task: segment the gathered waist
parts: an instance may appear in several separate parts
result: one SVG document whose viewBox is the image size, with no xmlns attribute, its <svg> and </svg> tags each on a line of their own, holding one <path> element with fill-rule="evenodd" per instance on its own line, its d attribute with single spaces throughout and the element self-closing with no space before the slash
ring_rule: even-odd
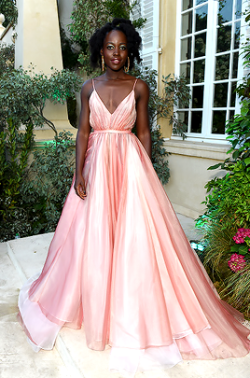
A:
<svg viewBox="0 0 250 378">
<path fill-rule="evenodd" d="M 117 133 L 126 134 L 131 133 L 131 130 L 120 130 L 110 129 L 106 129 L 104 130 L 94 130 L 93 133 Z"/>
</svg>

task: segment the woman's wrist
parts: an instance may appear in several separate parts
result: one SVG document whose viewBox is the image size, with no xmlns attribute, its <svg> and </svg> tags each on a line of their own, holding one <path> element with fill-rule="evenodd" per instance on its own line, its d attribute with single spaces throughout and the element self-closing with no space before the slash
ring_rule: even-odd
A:
<svg viewBox="0 0 250 378">
<path fill-rule="evenodd" d="M 77 170 L 76 173 L 76 177 L 78 177 L 82 176 L 82 170 L 77 171 L 79 170 Z"/>
</svg>

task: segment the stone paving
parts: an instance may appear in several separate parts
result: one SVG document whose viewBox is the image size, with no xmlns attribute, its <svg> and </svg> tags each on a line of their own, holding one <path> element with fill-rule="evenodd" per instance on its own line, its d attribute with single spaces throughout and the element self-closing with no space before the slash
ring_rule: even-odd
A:
<svg viewBox="0 0 250 378">
<path fill-rule="evenodd" d="M 10 241 L 6 243 L 0 243 L 0 378 L 111 378 L 121 378 L 120 373 L 109 372 L 109 348 L 103 352 L 92 351 L 86 347 L 84 330 L 77 331 L 66 328 L 62 329 L 57 339 L 55 348 L 51 351 L 41 351 L 37 354 L 33 352 L 26 340 L 26 336 L 16 318 L 18 293 L 20 288 L 27 278 L 40 271 L 46 258 L 47 250 L 53 233 Z M 243 358 L 212 361 L 186 361 L 181 363 L 169 370 L 160 372 L 156 371 L 137 373 L 134 378 L 250 378 L 250 354 Z M 194 228 L 193 220 L 183 216 L 179 216 L 180 221 L 189 239 L 198 239 L 199 236 Z"/>
</svg>

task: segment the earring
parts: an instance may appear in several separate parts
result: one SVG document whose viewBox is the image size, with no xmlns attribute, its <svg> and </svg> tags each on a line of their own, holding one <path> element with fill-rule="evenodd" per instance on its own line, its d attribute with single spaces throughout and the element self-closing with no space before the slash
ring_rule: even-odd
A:
<svg viewBox="0 0 250 378">
<path fill-rule="evenodd" d="M 127 67 L 124 66 L 124 70 L 126 74 L 127 73 L 129 72 L 130 64 L 130 59 L 128 55 Z"/>
<path fill-rule="evenodd" d="M 104 56 L 102 54 L 101 56 L 101 60 L 102 72 L 104 72 L 105 68 Z"/>
</svg>

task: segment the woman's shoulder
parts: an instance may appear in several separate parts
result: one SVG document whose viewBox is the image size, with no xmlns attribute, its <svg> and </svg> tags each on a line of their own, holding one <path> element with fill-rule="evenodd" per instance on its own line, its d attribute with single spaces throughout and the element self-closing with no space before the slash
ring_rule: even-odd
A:
<svg viewBox="0 0 250 378">
<path fill-rule="evenodd" d="M 89 79 L 85 81 L 82 85 L 82 90 L 86 90 L 86 88 L 89 88 L 93 86 L 93 79 Z"/>
<path fill-rule="evenodd" d="M 148 97 L 149 95 L 149 88 L 147 83 L 143 80 L 137 77 L 135 85 L 135 90 L 136 98 L 138 99 L 145 96 Z"/>
<path fill-rule="evenodd" d="M 138 88 L 142 90 L 144 90 L 148 89 L 148 85 L 145 81 L 140 78 L 136 78 L 136 84 L 137 88 Z"/>
<path fill-rule="evenodd" d="M 127 73 L 126 78 L 126 79 L 136 84 L 136 86 L 138 86 L 142 88 L 144 88 L 148 87 L 147 83 L 140 78 L 138 78 L 132 75 L 128 75 Z"/>
<path fill-rule="evenodd" d="M 89 79 L 85 81 L 82 86 L 81 91 L 81 96 L 89 97 L 93 90 L 93 79 Z"/>
</svg>

